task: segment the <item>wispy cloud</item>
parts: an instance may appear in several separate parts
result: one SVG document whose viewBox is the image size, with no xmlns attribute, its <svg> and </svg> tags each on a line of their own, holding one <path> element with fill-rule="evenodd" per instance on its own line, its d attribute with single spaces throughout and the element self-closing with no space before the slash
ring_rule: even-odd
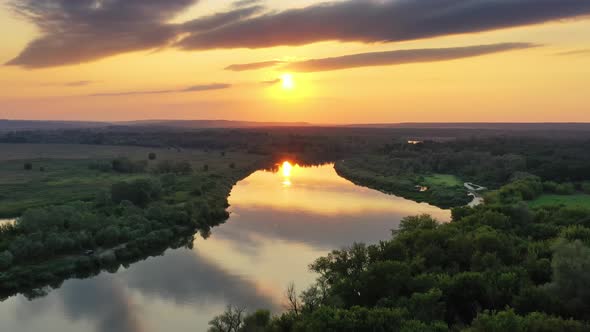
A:
<svg viewBox="0 0 590 332">
<path fill-rule="evenodd" d="M 556 53 L 555 55 L 562 56 L 566 56 L 585 55 L 590 55 L 590 49 L 577 49 L 579 50 L 574 50 Z"/>
<path fill-rule="evenodd" d="M 452 60 L 514 50 L 530 48 L 538 45 L 528 43 L 502 43 L 498 44 L 480 45 L 462 47 L 446 48 L 416 49 L 365 53 L 318 59 L 290 63 L 282 68 L 291 71 L 304 72 L 309 72 L 328 71 L 362 67 L 396 65 L 423 62 L 430 62 Z"/>
<path fill-rule="evenodd" d="M 73 87 L 81 87 L 90 85 L 96 83 L 95 81 L 87 80 L 79 80 L 81 81 L 76 81 L 57 83 L 44 83 L 40 85 L 45 86 L 54 86 Z"/>
<path fill-rule="evenodd" d="M 272 85 L 280 83 L 282 80 L 279 78 L 275 79 L 262 81 L 259 83 L 267 85 Z"/>
<path fill-rule="evenodd" d="M 255 5 L 257 6 L 244 7 L 236 8 L 236 9 L 225 12 L 216 13 L 211 15 L 192 20 L 182 24 L 181 29 L 190 33 L 196 33 L 216 29 L 252 16 L 263 11 L 265 7 Z"/>
<path fill-rule="evenodd" d="M 251 63 L 237 64 L 233 64 L 225 68 L 225 70 L 236 71 L 242 71 L 255 70 L 269 67 L 273 67 L 278 65 L 284 63 L 284 61 L 272 60 L 274 61 L 268 61 Z"/>
<path fill-rule="evenodd" d="M 263 3 L 263 1 L 261 0 L 238 0 L 233 2 L 232 6 L 237 8 L 240 7 L 244 7 L 253 5 L 257 5 Z"/>
<path fill-rule="evenodd" d="M 128 91 L 120 92 L 115 92 L 99 93 L 88 95 L 94 97 L 109 97 L 140 95 L 168 94 L 173 93 L 185 93 L 206 91 L 226 89 L 230 88 L 233 85 L 229 84 L 219 83 L 212 84 L 202 85 L 197 85 L 186 88 L 179 89 L 157 90 Z"/>
</svg>

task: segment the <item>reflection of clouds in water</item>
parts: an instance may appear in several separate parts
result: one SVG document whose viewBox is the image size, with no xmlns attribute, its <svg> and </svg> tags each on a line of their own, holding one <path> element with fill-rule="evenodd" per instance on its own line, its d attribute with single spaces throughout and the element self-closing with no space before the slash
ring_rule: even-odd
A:
<svg viewBox="0 0 590 332">
<path fill-rule="evenodd" d="M 27 331 L 24 324 L 46 314 L 55 315 L 52 311 L 61 307 L 69 322 L 86 321 L 95 326 L 94 330 L 98 332 L 143 332 L 148 331 L 140 325 L 140 318 L 135 307 L 130 301 L 125 289 L 112 275 L 104 274 L 94 278 L 83 280 L 71 280 L 64 283 L 63 287 L 46 297 L 28 301 L 23 297 L 19 297 L 16 310 L 16 319 L 22 322 L 16 326 L 24 328 L 24 330 L 17 329 L 16 331 Z M 65 327 L 58 329 L 54 326 L 48 328 L 52 331 L 70 331 Z"/>
<path fill-rule="evenodd" d="M 275 238 L 283 240 L 307 244 L 319 249 L 334 249 L 349 245 L 355 242 L 375 243 L 389 238 L 392 230 L 398 228 L 401 219 L 407 215 L 390 213 L 386 215 L 378 213 L 365 213 L 361 215 L 317 215 L 313 213 L 265 209 L 234 207 L 238 212 L 239 217 L 232 219 L 225 224 L 220 226 L 213 231 L 213 238 L 227 239 L 235 243 L 236 249 L 243 250 L 255 250 L 260 243 L 260 238 Z"/>
<path fill-rule="evenodd" d="M 94 278 L 82 280 L 70 280 L 64 283 L 63 287 L 46 297 L 28 301 L 21 296 L 16 303 L 16 315 L 14 325 L 23 328 L 14 332 L 28 331 L 24 325 L 28 321 L 45 316 L 54 316 L 56 308 L 63 308 L 64 315 L 70 323 L 81 321 L 90 322 L 96 332 L 144 332 L 149 330 L 141 325 L 142 317 L 141 309 L 152 304 L 151 300 L 166 300 L 197 309 L 207 309 L 214 304 L 231 304 L 251 308 L 260 308 L 279 309 L 279 304 L 275 303 L 270 295 L 266 295 L 254 282 L 229 273 L 204 259 L 190 249 L 168 250 L 165 256 L 152 258 L 134 265 L 128 270 L 120 271 L 117 275 L 103 274 Z M 141 296 L 135 306 L 131 301 L 130 291 L 139 291 Z M 70 331 L 65 326 L 58 331 Z M 4 323 L 0 323 L 0 330 L 3 330 Z"/>
<path fill-rule="evenodd" d="M 102 275 L 89 281 L 77 280 L 71 282 L 61 290 L 61 295 L 63 300 L 65 313 L 72 320 L 88 319 L 96 324 L 96 330 L 99 332 L 137 332 L 146 331 L 141 326 L 139 317 L 134 305 L 130 302 L 129 297 L 124 287 L 120 284 L 110 275 Z"/>
<path fill-rule="evenodd" d="M 230 304 L 252 308 L 273 308 L 277 307 L 271 298 L 263 293 L 255 283 L 239 276 L 230 274 L 221 268 L 204 259 L 195 252 L 188 250 L 181 249 L 167 252 L 165 258 L 156 258 L 134 266 L 129 270 L 124 272 L 123 278 L 127 281 L 130 288 L 139 290 L 145 296 L 150 296 L 174 301 L 178 304 L 195 304 L 201 306 L 206 306 L 212 303 Z"/>
</svg>

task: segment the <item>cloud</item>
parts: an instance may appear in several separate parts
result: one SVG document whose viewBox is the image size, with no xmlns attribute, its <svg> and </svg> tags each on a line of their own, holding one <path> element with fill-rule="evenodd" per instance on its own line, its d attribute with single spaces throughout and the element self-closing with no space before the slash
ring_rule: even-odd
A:
<svg viewBox="0 0 590 332">
<path fill-rule="evenodd" d="M 87 80 L 81 80 L 79 81 L 75 81 L 59 83 L 44 83 L 40 85 L 43 86 L 54 86 L 73 87 L 78 87 L 87 86 L 96 83 L 95 81 Z"/>
<path fill-rule="evenodd" d="M 277 78 L 277 79 L 261 81 L 260 83 L 263 84 L 269 85 L 273 85 L 281 82 L 282 80 L 279 78 Z"/>
<path fill-rule="evenodd" d="M 205 91 L 227 89 L 231 87 L 231 84 L 219 83 L 215 83 L 213 84 L 201 85 L 197 85 L 186 88 L 180 89 L 157 90 L 137 91 L 116 92 L 106 93 L 99 93 L 88 95 L 94 97 L 124 96 L 141 95 L 165 94 L 174 93 L 185 93 Z"/>
<path fill-rule="evenodd" d="M 478 45 L 474 46 L 446 48 L 418 49 L 365 53 L 335 57 L 310 60 L 290 63 L 282 68 L 286 70 L 301 72 L 310 72 L 327 71 L 344 69 L 361 67 L 395 65 L 423 62 L 429 62 L 451 60 L 513 50 L 524 49 L 537 46 L 529 43 L 499 43 L 501 44 Z"/>
<path fill-rule="evenodd" d="M 65 83 L 64 86 L 71 87 L 77 87 L 86 86 L 94 83 L 93 81 L 87 80 L 80 80 L 82 81 L 77 81 L 69 82 Z"/>
<path fill-rule="evenodd" d="M 217 13 L 199 18 L 182 24 L 182 29 L 187 32 L 192 32 L 192 33 L 216 29 L 226 25 L 232 23 L 245 19 L 263 11 L 265 7 L 261 6 L 249 6 L 251 7 L 239 8 L 226 12 Z"/>
<path fill-rule="evenodd" d="M 387 42 L 402 41 L 456 34 L 469 33 L 535 24 L 577 17 L 590 14 L 590 1 L 572 0 L 429 0 L 415 1 L 411 0 L 359 1 L 344 1 L 323 3 L 302 8 L 267 14 L 240 21 L 205 33 L 194 34 L 177 43 L 181 48 L 194 50 L 199 49 L 232 48 L 259 48 L 286 45 L 294 46 L 329 40 L 364 42 Z"/>
<path fill-rule="evenodd" d="M 225 70 L 237 71 L 241 71 L 254 70 L 270 67 L 271 67 L 284 63 L 284 61 L 272 60 L 274 61 L 268 61 L 251 63 L 237 64 L 233 64 L 225 68 Z"/>
<path fill-rule="evenodd" d="M 590 55 L 590 49 L 578 49 L 580 50 L 575 50 L 557 53 L 555 55 L 561 56 L 565 56 L 582 55 Z"/>
<path fill-rule="evenodd" d="M 262 0 L 238 0 L 233 2 L 232 6 L 236 8 L 249 6 L 252 5 L 259 4 L 263 2 Z"/>
<path fill-rule="evenodd" d="M 365 42 L 393 42 L 522 26 L 579 17 L 590 14 L 590 1 L 580 0 L 356 0 L 333 1 L 290 10 L 265 12 L 260 2 L 247 0 L 234 2 L 228 11 L 202 17 L 182 23 L 169 22 L 200 0 L 9 0 L 13 9 L 39 28 L 41 36 L 33 40 L 13 59 L 5 64 L 33 68 L 40 68 L 83 63 L 129 52 L 164 48 L 172 45 L 188 50 L 227 48 L 258 48 L 285 45 L 300 45 L 331 40 Z"/>
<path fill-rule="evenodd" d="M 187 8 L 197 2 L 197 0 L 75 0 L 12 0 L 12 8 L 40 28 L 42 36 L 32 41 L 18 56 L 7 63 L 7 65 L 15 65 L 31 68 L 37 68 L 80 63 L 99 59 L 104 57 L 127 52 L 150 49 L 165 45 L 177 36 L 177 26 L 166 23 Z"/>
</svg>

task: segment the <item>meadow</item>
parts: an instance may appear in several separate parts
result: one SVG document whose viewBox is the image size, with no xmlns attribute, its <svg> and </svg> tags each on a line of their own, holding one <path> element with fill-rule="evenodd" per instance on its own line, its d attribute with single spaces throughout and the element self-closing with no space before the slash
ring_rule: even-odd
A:
<svg viewBox="0 0 590 332">
<path fill-rule="evenodd" d="M 563 195 L 551 194 L 543 194 L 537 198 L 528 202 L 529 206 L 534 207 L 562 205 L 567 207 L 586 208 L 590 209 L 590 195 L 586 194 Z"/>
<path fill-rule="evenodd" d="M 223 176 L 232 172 L 228 165 L 232 164 L 236 167 L 250 167 L 262 158 L 238 152 L 208 152 L 200 150 L 191 150 L 172 148 L 152 148 L 121 146 L 114 146 L 51 144 L 0 144 L 0 218 L 19 217 L 26 209 L 65 203 L 79 200 L 86 201 L 93 199 L 98 192 L 108 189 L 114 183 L 121 181 L 129 181 L 149 177 L 149 172 L 154 170 L 162 160 L 174 162 L 187 161 L 192 169 L 202 173 L 206 166 L 207 172 Z M 93 164 L 108 164 L 114 159 L 123 157 L 132 160 L 143 160 L 147 162 L 148 173 L 131 173 L 106 172 L 96 169 L 90 169 Z M 148 157 L 149 153 L 155 153 L 156 159 L 151 161 Z M 25 169 L 25 164 L 31 164 L 31 170 Z M 179 198 L 184 194 L 178 193 Z"/>
</svg>

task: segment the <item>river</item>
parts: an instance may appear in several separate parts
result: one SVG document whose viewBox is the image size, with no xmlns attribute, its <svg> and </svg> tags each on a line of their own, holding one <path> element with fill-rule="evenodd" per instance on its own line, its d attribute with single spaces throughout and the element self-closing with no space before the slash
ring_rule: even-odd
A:
<svg viewBox="0 0 590 332">
<path fill-rule="evenodd" d="M 5 225 L 13 224 L 16 220 L 17 219 L 0 219 L 0 226 Z"/>
<path fill-rule="evenodd" d="M 212 235 L 207 239 L 197 238 L 192 249 L 168 250 L 163 256 L 153 257 L 112 274 L 106 272 L 90 279 L 65 281 L 60 289 L 51 291 L 47 296 L 30 301 L 22 296 L 13 297 L 0 304 L 0 331 L 21 332 L 39 331 L 56 332 L 185 332 L 206 331 L 208 321 L 230 304 L 251 308 L 266 308 L 281 312 L 284 291 L 290 282 L 294 282 L 298 290 L 303 290 L 316 278 L 307 268 L 311 262 L 330 251 L 359 241 L 371 243 L 387 239 L 404 216 L 427 213 L 442 221 L 450 220 L 450 212 L 424 203 L 418 203 L 355 185 L 337 175 L 332 164 L 316 167 L 282 167 L 278 172 L 258 171 L 241 181 L 233 188 L 230 198 L 230 218 L 226 223 L 212 230 Z"/>
</svg>

